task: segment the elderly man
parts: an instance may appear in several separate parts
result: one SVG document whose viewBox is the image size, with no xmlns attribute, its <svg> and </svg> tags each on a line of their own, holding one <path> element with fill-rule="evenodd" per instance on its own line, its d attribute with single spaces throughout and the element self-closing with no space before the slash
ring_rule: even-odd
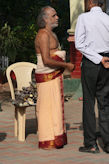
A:
<svg viewBox="0 0 109 164">
<path fill-rule="evenodd" d="M 62 78 L 62 74 L 65 68 L 69 70 L 69 71 L 73 71 L 74 67 L 75 66 L 71 63 L 67 63 L 63 60 L 65 60 L 65 51 L 63 51 L 59 50 L 59 43 L 56 35 L 53 31 L 54 28 L 58 26 L 58 19 L 59 19 L 55 10 L 55 9 L 49 6 L 45 6 L 47 7 L 42 8 L 37 20 L 37 25 L 38 23 L 39 30 L 36 36 L 35 42 L 35 46 L 37 57 L 37 61 L 36 79 L 38 90 L 37 110 L 38 120 L 38 130 L 39 144 L 39 148 L 46 149 L 61 148 L 67 143 L 66 128 L 65 130 L 64 119 L 64 108 L 63 89 Z"/>
<path fill-rule="evenodd" d="M 84 13 L 79 16 L 77 22 L 75 33 L 75 40 L 76 48 L 83 54 L 82 65 L 82 76 L 83 100 L 83 118 L 84 140 L 84 146 L 79 148 L 79 151 L 82 152 L 99 153 L 99 149 L 96 142 L 96 121 L 94 108 L 95 104 L 95 98 L 97 98 L 99 113 L 99 125 L 101 136 L 103 140 L 104 144 L 104 149 L 108 154 L 109 152 L 109 16 L 105 13 L 102 11 L 101 7 L 103 6 L 104 2 L 103 0 L 88 0 L 89 12 Z"/>
</svg>

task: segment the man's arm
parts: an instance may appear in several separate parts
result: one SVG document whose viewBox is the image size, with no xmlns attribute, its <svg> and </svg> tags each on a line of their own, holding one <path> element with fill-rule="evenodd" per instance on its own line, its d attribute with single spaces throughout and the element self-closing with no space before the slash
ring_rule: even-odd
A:
<svg viewBox="0 0 109 164">
<path fill-rule="evenodd" d="M 89 46 L 84 44 L 85 40 L 86 34 L 85 28 L 83 22 L 84 24 L 83 15 L 80 15 L 78 18 L 75 31 L 75 45 L 78 50 L 87 58 L 93 62 L 93 63 L 98 64 L 100 63 L 103 57 L 93 50 L 88 47 Z"/>
<path fill-rule="evenodd" d="M 78 50 L 87 58 L 93 62 L 93 63 L 98 64 L 101 62 L 105 68 L 109 68 L 109 57 L 104 57 L 100 55 L 96 52 L 88 47 L 86 44 L 86 47 L 84 43 L 86 35 L 85 32 L 85 28 L 83 22 L 81 14 L 78 18 L 75 31 L 75 45 Z"/>
<path fill-rule="evenodd" d="M 69 63 L 58 61 L 53 60 L 50 56 L 50 39 L 48 33 L 47 34 L 44 30 L 40 35 L 39 39 L 38 39 L 40 51 L 42 56 L 42 58 L 44 65 L 48 66 L 49 67 L 53 68 L 57 67 L 55 68 L 60 67 L 66 68 L 70 71 L 73 71 L 74 67 L 75 66 L 71 63 Z"/>
</svg>

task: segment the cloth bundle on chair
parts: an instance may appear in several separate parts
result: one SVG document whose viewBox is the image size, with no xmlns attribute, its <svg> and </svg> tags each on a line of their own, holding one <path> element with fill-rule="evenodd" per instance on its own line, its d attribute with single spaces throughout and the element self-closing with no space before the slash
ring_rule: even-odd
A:
<svg viewBox="0 0 109 164">
<path fill-rule="evenodd" d="M 26 62 L 19 62 L 14 64 L 13 64 L 8 67 L 6 71 L 6 74 L 10 89 L 11 95 L 12 100 L 15 100 L 15 92 L 11 77 L 11 72 L 13 71 L 15 75 L 16 79 L 17 86 L 17 90 L 22 90 L 22 87 L 27 87 L 29 86 L 31 81 L 32 81 L 32 73 L 33 69 L 36 69 L 36 65 L 32 63 Z M 17 136 L 19 141 L 25 141 L 25 121 L 26 107 L 28 106 L 22 106 L 22 107 L 14 105 L 15 107 L 15 136 Z"/>
</svg>

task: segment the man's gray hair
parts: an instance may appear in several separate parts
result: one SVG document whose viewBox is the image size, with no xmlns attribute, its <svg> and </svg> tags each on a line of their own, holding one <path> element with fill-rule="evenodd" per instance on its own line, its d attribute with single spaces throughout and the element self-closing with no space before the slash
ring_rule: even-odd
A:
<svg viewBox="0 0 109 164">
<path fill-rule="evenodd" d="M 104 5 L 104 0 L 92 0 L 92 3 L 97 5 L 101 7 Z"/>
<path fill-rule="evenodd" d="M 47 14 L 46 10 L 49 8 L 53 8 L 50 6 L 46 6 L 42 8 L 37 18 L 37 24 L 39 28 L 44 28 L 46 25 L 45 19 L 43 18 L 47 18 Z"/>
</svg>

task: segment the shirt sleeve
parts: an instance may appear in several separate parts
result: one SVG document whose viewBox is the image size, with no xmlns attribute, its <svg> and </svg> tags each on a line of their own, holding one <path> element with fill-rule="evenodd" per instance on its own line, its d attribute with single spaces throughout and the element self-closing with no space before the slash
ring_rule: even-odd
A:
<svg viewBox="0 0 109 164">
<path fill-rule="evenodd" d="M 82 15 L 81 14 L 78 18 L 75 30 L 75 45 L 76 49 L 77 49 L 87 58 L 93 62 L 93 63 L 98 64 L 100 63 L 103 57 L 100 55 L 95 51 L 90 48 L 91 47 L 86 44 L 85 43 L 86 33 L 85 29 L 84 22 Z"/>
</svg>

